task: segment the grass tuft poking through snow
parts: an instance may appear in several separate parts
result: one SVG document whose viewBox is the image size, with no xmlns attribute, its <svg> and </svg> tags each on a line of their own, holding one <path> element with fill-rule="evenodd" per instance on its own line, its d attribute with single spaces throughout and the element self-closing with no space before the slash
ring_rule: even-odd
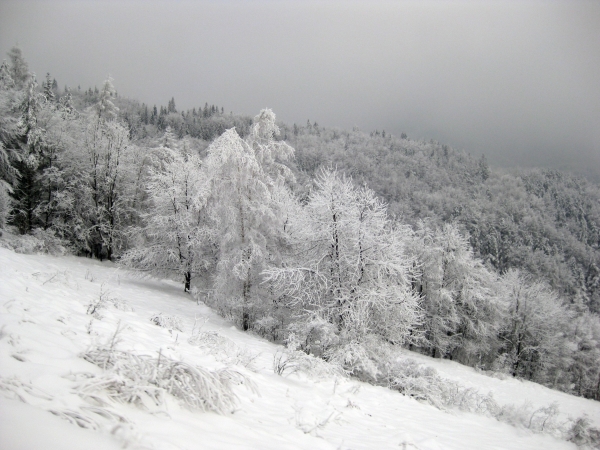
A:
<svg viewBox="0 0 600 450">
<path fill-rule="evenodd" d="M 174 361 L 159 353 L 157 357 L 145 355 L 137 355 L 131 352 L 116 349 L 119 329 L 117 329 L 109 345 L 93 347 L 82 355 L 84 359 L 104 369 L 102 375 L 90 377 L 80 388 L 79 393 L 84 398 L 104 390 L 111 399 L 124 403 L 131 403 L 143 408 L 151 410 L 165 404 L 165 395 L 170 394 L 182 401 L 185 406 L 203 411 L 212 411 L 224 414 L 236 411 L 237 397 L 232 389 L 232 385 L 244 385 L 255 393 L 257 388 L 248 377 L 233 369 L 227 368 L 211 371 L 179 361 Z"/>
<path fill-rule="evenodd" d="M 150 321 L 156 325 L 166 329 L 170 331 L 176 330 L 177 331 L 183 331 L 183 324 L 182 320 L 178 317 L 173 316 L 160 313 L 151 315 Z"/>
<path fill-rule="evenodd" d="M 275 373 L 282 376 L 297 373 L 302 373 L 306 375 L 310 378 L 316 380 L 338 377 L 346 377 L 345 373 L 338 365 L 329 363 L 321 359 L 298 350 L 286 349 L 281 349 L 276 352 L 273 358 L 273 369 Z"/>
</svg>

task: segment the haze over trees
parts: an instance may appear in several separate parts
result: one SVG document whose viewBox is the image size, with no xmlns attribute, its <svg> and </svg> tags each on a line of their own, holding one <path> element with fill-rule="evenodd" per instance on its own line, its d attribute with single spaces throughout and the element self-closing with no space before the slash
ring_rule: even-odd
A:
<svg viewBox="0 0 600 450">
<path fill-rule="evenodd" d="M 35 237 L 46 251 L 61 251 L 116 261 L 132 269 L 173 278 L 242 328 L 339 364 L 352 374 L 379 382 L 392 370 L 380 351 L 383 344 L 401 346 L 436 357 L 532 380 L 578 395 L 600 399 L 600 187 L 563 172 L 534 170 L 508 174 L 489 167 L 484 158 L 476 159 L 436 142 L 416 141 L 379 132 L 333 130 L 308 122 L 305 126 L 277 124 L 274 113 L 266 108 L 253 118 L 224 113 L 224 109 L 209 105 L 179 112 L 173 99 L 159 109 L 119 96 L 108 78 L 99 89 L 60 89 L 49 73 L 40 87 L 18 49 L 13 49 L 0 69 L 0 228 Z"/>
</svg>

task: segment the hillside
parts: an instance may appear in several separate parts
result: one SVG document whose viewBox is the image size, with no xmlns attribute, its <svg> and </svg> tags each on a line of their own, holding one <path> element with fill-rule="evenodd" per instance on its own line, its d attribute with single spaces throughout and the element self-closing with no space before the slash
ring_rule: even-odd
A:
<svg viewBox="0 0 600 450">
<path fill-rule="evenodd" d="M 498 404 L 506 406 L 518 424 L 517 411 L 528 411 L 529 427 L 536 429 L 535 412 L 555 402 L 561 412 L 550 419 L 546 433 L 532 431 L 521 424 L 513 426 L 485 415 L 463 412 L 457 407 L 445 411 L 380 386 L 373 386 L 333 372 L 332 367 L 316 360 L 292 374 L 289 370 L 280 375 L 274 373 L 274 357 L 288 351 L 251 333 L 244 333 L 181 290 L 181 284 L 146 277 L 142 278 L 109 263 L 70 256 L 22 255 L 0 247 L 0 331 L 0 446 L 4 449 L 116 449 L 121 447 L 152 449 L 284 449 L 392 449 L 575 449 L 575 445 L 562 439 L 570 435 L 559 430 L 572 418 L 587 414 L 592 425 L 600 426 L 600 404 L 522 381 L 490 377 L 450 361 L 432 359 L 403 350 L 398 351 L 398 359 L 409 365 L 408 358 L 435 369 L 441 378 L 458 381 L 483 395 L 492 394 Z M 183 400 L 150 383 L 142 389 L 134 385 L 133 375 L 89 363 L 104 348 L 116 360 L 123 355 L 149 360 L 178 361 L 215 373 L 228 369 L 233 403 L 219 414 L 208 406 L 227 398 L 225 384 L 218 398 L 204 404 L 209 411 L 182 405 Z M 556 424 L 556 429 L 548 435 L 550 421 Z M 141 373 L 136 382 L 143 386 Z"/>
<path fill-rule="evenodd" d="M 151 107 L 118 95 L 110 77 L 96 90 L 61 91 L 49 73 L 40 86 L 16 49 L 13 60 L 0 66 L 0 233 L 18 234 L 15 250 L 31 252 L 60 252 L 116 262 L 132 271 L 180 282 L 184 291 L 201 293 L 208 306 L 240 329 L 289 347 L 294 364 L 320 364 L 325 360 L 357 378 L 391 388 L 444 409 L 456 406 L 510 422 L 514 414 L 463 386 L 451 383 L 418 364 L 397 362 L 398 347 L 504 376 L 531 381 L 581 397 L 600 400 L 600 187 L 556 170 L 507 173 L 491 168 L 486 162 L 436 142 L 415 141 L 406 136 L 328 129 L 309 122 L 304 126 L 279 124 L 272 109 L 263 109 L 253 118 L 235 115 L 213 105 L 179 112 L 172 97 L 167 107 Z M 554 408 L 546 405 L 539 414 L 555 416 Z M 99 353 L 112 362 L 112 354 L 105 349 Z M 148 366 L 147 357 L 137 364 Z"/>
</svg>

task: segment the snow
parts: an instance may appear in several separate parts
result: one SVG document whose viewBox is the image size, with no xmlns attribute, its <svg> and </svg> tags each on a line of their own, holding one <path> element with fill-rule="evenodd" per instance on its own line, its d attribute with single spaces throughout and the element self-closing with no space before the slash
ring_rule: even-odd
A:
<svg viewBox="0 0 600 450">
<path fill-rule="evenodd" d="M 110 263 L 81 258 L 17 254 L 0 247 L 0 448 L 7 450 L 44 448 L 48 450 L 84 448 L 104 449 L 135 448 L 162 449 L 407 449 L 576 449 L 572 443 L 502 423 L 488 417 L 457 411 L 445 412 L 389 390 L 342 377 L 318 377 L 300 373 L 284 376 L 273 373 L 273 356 L 282 348 L 250 333 L 241 332 L 202 303 L 198 304 L 175 282 L 138 277 Z M 81 384 L 104 371 L 80 357 L 94 345 L 108 343 L 119 327 L 117 349 L 155 357 L 159 354 L 210 370 L 231 366 L 255 383 L 258 393 L 240 385 L 233 388 L 240 401 L 234 413 L 222 415 L 186 409 L 173 396 L 163 405 L 142 409 L 130 404 L 117 403 L 101 393 L 102 408 L 79 395 Z M 526 401 L 539 407 L 557 402 L 563 414 L 578 417 L 586 413 L 595 426 L 600 425 L 600 403 L 563 394 L 532 383 L 491 377 L 459 364 L 404 352 L 408 356 L 434 367 L 441 376 L 478 389 L 482 393 L 492 392 L 497 402 L 519 405 Z M 204 332 L 216 332 L 223 337 L 221 347 L 203 347 L 189 343 L 194 327 Z M 159 313 L 183 329 L 157 327 L 150 319 Z M 106 301 L 95 315 L 87 314 L 88 306 L 103 297 Z"/>
</svg>

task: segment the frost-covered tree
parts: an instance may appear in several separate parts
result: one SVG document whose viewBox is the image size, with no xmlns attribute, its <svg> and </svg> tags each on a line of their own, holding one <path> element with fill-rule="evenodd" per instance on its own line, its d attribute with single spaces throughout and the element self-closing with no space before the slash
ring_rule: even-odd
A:
<svg viewBox="0 0 600 450">
<path fill-rule="evenodd" d="M 73 214 L 74 204 L 74 180 L 73 174 L 69 169 L 73 163 L 67 150 L 77 146 L 78 127 L 77 116 L 74 111 L 65 104 L 46 101 L 41 107 L 38 113 L 37 122 L 39 127 L 44 130 L 44 139 L 39 155 L 40 164 L 36 178 L 40 193 L 39 202 L 34 211 L 36 225 L 46 230 L 50 229 L 60 237 L 67 238 L 72 234 L 71 230 L 77 221 Z"/>
<path fill-rule="evenodd" d="M 48 74 L 47 72 L 45 84 L 44 82 L 43 85 L 43 94 L 46 99 L 47 102 L 53 102 L 57 99 L 56 98 L 53 88 L 53 82 L 49 72 Z"/>
<path fill-rule="evenodd" d="M 19 123 L 17 111 L 20 102 L 19 97 L 19 92 L 14 89 L 14 84 L 5 60 L 0 67 L 0 229 L 4 228 L 9 218 L 12 207 L 12 201 L 10 195 L 14 192 L 13 188 L 17 185 L 19 173 L 16 166 L 21 156 L 18 139 L 19 131 Z"/>
<path fill-rule="evenodd" d="M 163 135 L 161 139 L 161 143 L 162 147 L 168 148 L 170 149 L 174 149 L 178 148 L 178 145 L 177 140 L 171 128 L 172 127 L 167 126 Z"/>
<path fill-rule="evenodd" d="M 32 231 L 36 224 L 34 212 L 40 201 L 40 190 L 39 185 L 36 181 L 37 174 L 43 169 L 43 156 L 45 133 L 45 129 L 38 125 L 38 115 L 43 105 L 45 100 L 42 94 L 38 92 L 38 86 L 35 76 L 31 76 L 24 91 L 19 108 L 20 112 L 20 118 L 18 124 L 18 144 L 20 148 L 20 156 L 16 164 L 19 175 L 19 181 L 13 192 L 14 208 L 12 220 L 22 234 Z"/>
<path fill-rule="evenodd" d="M 238 319 L 244 330 L 250 329 L 253 313 L 261 302 L 261 273 L 270 261 L 277 258 L 277 242 L 283 228 L 273 194 L 289 172 L 284 169 L 280 162 L 293 156 L 293 150 L 286 144 L 273 140 L 278 133 L 274 114 L 269 110 L 263 110 L 255 119 L 248 141 L 243 140 L 234 129 L 226 130 L 209 148 L 205 166 L 207 175 L 210 179 L 210 200 L 211 216 L 219 232 L 218 247 L 218 263 L 215 281 L 215 289 L 220 308 Z"/>
<path fill-rule="evenodd" d="M 23 56 L 20 47 L 14 46 L 8 53 L 10 61 L 10 74 L 13 81 L 17 89 L 20 89 L 26 86 L 29 78 L 29 70 L 28 65 Z"/>
<path fill-rule="evenodd" d="M 286 227 L 286 232 L 291 249 L 281 266 L 269 268 L 265 273 L 266 279 L 281 297 L 298 315 L 297 320 L 306 324 L 301 340 L 305 342 L 306 351 L 314 344 L 322 346 L 321 351 L 329 352 L 362 343 L 370 336 L 375 336 L 398 345 L 416 340 L 415 327 L 421 320 L 417 296 L 411 292 L 410 283 L 413 261 L 406 251 L 406 245 L 411 233 L 409 228 L 393 224 L 387 216 L 386 205 L 379 200 L 370 189 L 354 187 L 350 179 L 339 176 L 335 171 L 325 171 L 316 182 L 316 188 L 311 194 L 305 207 L 296 210 Z M 333 343 L 333 348 L 326 347 Z"/>
<path fill-rule="evenodd" d="M 110 78 L 105 81 L 97 102 L 90 108 L 82 122 L 83 127 L 81 139 L 82 150 L 72 156 L 78 160 L 77 167 L 79 174 L 79 197 L 77 202 L 80 216 L 85 224 L 82 235 L 85 249 L 97 258 L 112 259 L 113 253 L 120 245 L 125 224 L 124 220 L 128 213 L 126 207 L 129 203 L 127 189 L 133 178 L 129 175 L 132 147 L 130 143 L 128 130 L 116 120 L 118 109 L 111 100 L 115 94 Z"/>
<path fill-rule="evenodd" d="M 533 380 L 542 381 L 546 371 L 551 367 L 561 364 L 558 360 L 565 351 L 566 340 L 563 335 L 566 330 L 566 324 L 570 317 L 569 311 L 562 306 L 556 294 L 545 283 L 538 281 L 533 281 L 516 270 L 510 270 L 503 278 L 503 295 L 507 308 L 507 316 L 500 334 L 504 344 L 502 356 L 499 361 L 514 376 L 518 376 Z"/>
<path fill-rule="evenodd" d="M 144 224 L 136 230 L 138 244 L 122 256 L 121 263 L 134 268 L 156 274 L 169 276 L 183 279 L 185 292 L 190 290 L 192 278 L 204 271 L 208 265 L 207 256 L 207 247 L 211 242 L 213 231 L 209 226 L 206 205 L 208 194 L 208 186 L 199 155 L 191 153 L 185 144 L 181 150 L 175 141 L 170 140 L 170 147 L 162 146 L 153 154 L 146 185 L 149 205 L 148 212 L 142 216 Z"/>
<path fill-rule="evenodd" d="M 585 313 L 569 322 L 567 338 L 571 346 L 569 350 L 570 362 L 568 369 L 568 386 L 560 386 L 563 390 L 570 391 L 580 396 L 600 400 L 600 319 L 596 314 Z M 557 380 L 557 371 L 564 371 L 564 365 L 555 365 L 550 371 L 550 380 Z"/>
<path fill-rule="evenodd" d="M 14 88 L 15 84 L 11 74 L 10 69 L 6 60 L 4 60 L 0 66 L 0 88 L 5 89 Z"/>
<path fill-rule="evenodd" d="M 432 230 L 420 223 L 410 250 L 417 258 L 420 275 L 412 281 L 413 290 L 420 295 L 425 315 L 423 326 L 429 350 L 433 356 L 448 356 L 466 362 L 473 363 L 493 348 L 497 333 L 501 314 L 500 306 L 495 297 L 495 277 L 474 256 L 467 239 L 463 237 L 455 225 L 446 224 L 443 228 Z"/>
<path fill-rule="evenodd" d="M 108 77 L 104 82 L 102 88 L 99 93 L 99 97 L 93 108 L 99 121 L 109 122 L 117 118 L 119 108 L 115 106 L 112 100 L 116 97 L 116 91 L 112 82 L 112 78 Z"/>
</svg>

